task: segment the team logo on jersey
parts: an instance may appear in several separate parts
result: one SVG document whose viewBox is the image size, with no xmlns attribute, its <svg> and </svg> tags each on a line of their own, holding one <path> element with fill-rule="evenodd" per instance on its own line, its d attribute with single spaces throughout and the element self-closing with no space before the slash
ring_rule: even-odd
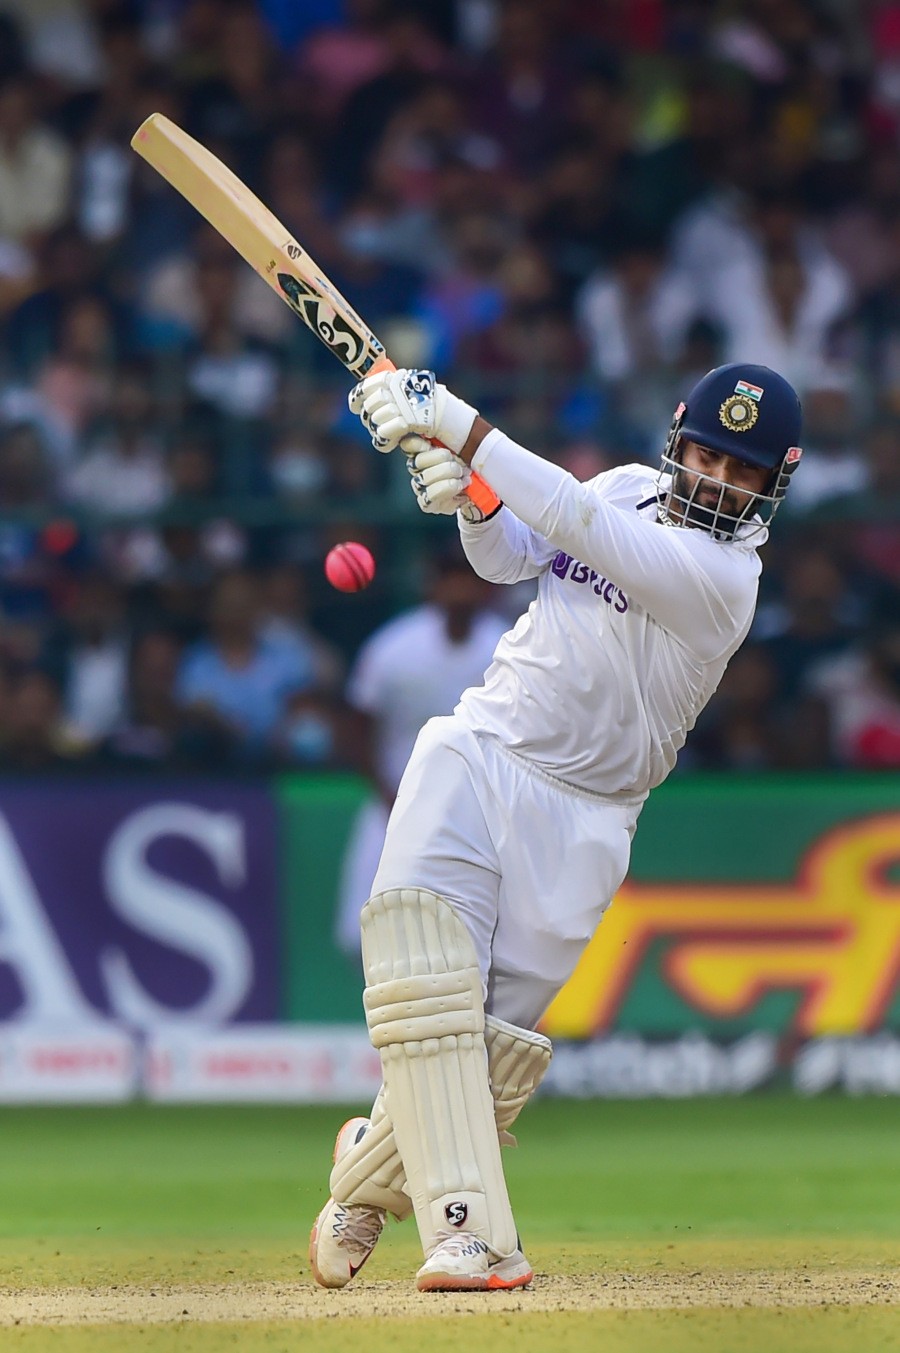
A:
<svg viewBox="0 0 900 1353">
<path fill-rule="evenodd" d="M 730 431 L 741 433 L 750 430 L 758 420 L 759 412 L 755 397 L 735 393 L 727 398 L 721 405 L 719 411 L 720 422 Z"/>
<path fill-rule="evenodd" d="M 582 585 L 589 585 L 593 593 L 620 614 L 628 610 L 629 600 L 625 593 L 612 582 L 565 552 L 559 551 L 550 564 L 552 572 L 558 578 Z"/>
<path fill-rule="evenodd" d="M 456 1201 L 445 1206 L 445 1215 L 448 1222 L 451 1226 L 458 1228 L 462 1227 L 467 1219 L 468 1213 L 468 1207 L 464 1202 Z"/>
</svg>

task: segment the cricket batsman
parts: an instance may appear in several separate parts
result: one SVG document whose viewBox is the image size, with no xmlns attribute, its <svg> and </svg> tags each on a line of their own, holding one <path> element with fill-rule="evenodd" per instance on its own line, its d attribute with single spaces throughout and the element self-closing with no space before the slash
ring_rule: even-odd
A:
<svg viewBox="0 0 900 1353">
<path fill-rule="evenodd" d="M 356 1274 L 376 1244 L 387 1214 L 415 1216 L 425 1257 L 416 1281 L 421 1291 L 512 1289 L 534 1277 L 516 1231 L 501 1162 L 500 1145 L 547 1068 L 552 1048 L 535 1026 L 570 975 L 627 872 L 631 843 L 644 800 L 673 768 L 678 752 L 752 624 L 761 565 L 757 552 L 800 459 L 800 404 L 790 384 L 768 367 L 737 363 L 716 368 L 701 379 L 676 410 L 659 471 L 634 463 L 583 482 L 513 442 L 424 370 L 400 370 L 369 376 L 349 397 L 379 451 L 404 453 L 422 511 L 456 515 L 465 553 L 478 575 L 497 584 L 537 578 L 537 599 L 498 644 L 482 687 L 465 690 L 452 716 L 431 719 L 419 735 L 401 782 L 376 877 L 361 918 L 365 1010 L 371 1041 L 381 1054 L 383 1085 L 369 1118 L 353 1118 L 338 1132 L 328 1200 L 312 1230 L 310 1254 L 314 1277 L 325 1287 L 342 1287 Z M 498 496 L 494 511 L 477 510 L 463 492 L 474 469 Z"/>
</svg>

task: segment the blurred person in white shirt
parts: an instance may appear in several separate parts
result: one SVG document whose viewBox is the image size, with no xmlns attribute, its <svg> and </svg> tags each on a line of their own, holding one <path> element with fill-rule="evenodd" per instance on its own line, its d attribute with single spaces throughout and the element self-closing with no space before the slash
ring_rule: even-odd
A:
<svg viewBox="0 0 900 1353">
<path fill-rule="evenodd" d="M 67 477 L 65 488 L 69 501 L 94 511 L 120 517 L 138 516 L 156 511 L 166 503 L 171 492 L 163 446 L 153 427 L 153 399 L 147 385 L 147 374 L 139 365 L 120 368 L 113 391 L 108 430 L 98 438 Z"/>
<path fill-rule="evenodd" d="M 69 197 L 72 168 L 71 154 L 65 142 L 54 132 L 40 123 L 35 110 L 33 77 L 23 74 L 9 75 L 0 86 L 0 236 L 19 243 L 30 250 L 38 247 L 44 235 L 62 223 L 69 209 Z"/>
</svg>

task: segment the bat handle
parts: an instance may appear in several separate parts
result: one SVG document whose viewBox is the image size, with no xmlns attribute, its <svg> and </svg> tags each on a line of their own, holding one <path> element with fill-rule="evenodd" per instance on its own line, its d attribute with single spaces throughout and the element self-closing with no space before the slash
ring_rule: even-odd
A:
<svg viewBox="0 0 900 1353">
<path fill-rule="evenodd" d="M 472 470 L 471 481 L 464 491 L 466 496 L 481 510 L 486 518 L 493 512 L 501 505 L 501 500 L 478 473 Z M 370 368 L 368 375 L 375 374 L 381 371 L 396 370 L 395 364 L 384 355 Z M 433 445 L 444 446 L 436 439 L 431 439 Z"/>
</svg>

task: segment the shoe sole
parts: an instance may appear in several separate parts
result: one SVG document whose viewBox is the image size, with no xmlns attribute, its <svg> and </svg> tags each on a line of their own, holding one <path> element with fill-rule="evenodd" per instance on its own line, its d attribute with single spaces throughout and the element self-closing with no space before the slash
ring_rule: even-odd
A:
<svg viewBox="0 0 900 1353">
<path fill-rule="evenodd" d="M 474 1275 L 456 1275 L 436 1273 L 429 1274 L 417 1280 L 418 1290 L 424 1292 L 481 1291 L 506 1291 L 526 1286 L 533 1280 L 534 1274 L 531 1270 L 524 1274 L 511 1279 L 505 1279 L 495 1273 L 482 1276 Z"/>
<path fill-rule="evenodd" d="M 314 1278 L 318 1285 L 327 1288 L 339 1287 L 343 1284 L 336 1284 L 327 1280 L 318 1268 L 316 1261 L 316 1247 L 318 1238 L 319 1218 L 317 1217 L 312 1229 L 310 1236 L 308 1255 L 311 1270 Z"/>
</svg>

